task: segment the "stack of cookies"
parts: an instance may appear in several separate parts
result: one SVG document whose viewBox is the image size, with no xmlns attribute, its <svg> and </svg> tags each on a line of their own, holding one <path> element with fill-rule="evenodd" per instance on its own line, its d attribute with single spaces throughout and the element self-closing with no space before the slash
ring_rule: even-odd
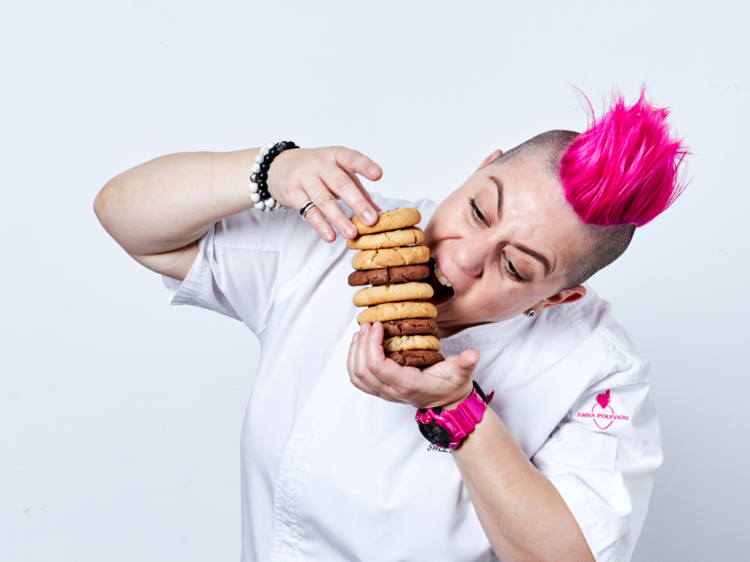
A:
<svg viewBox="0 0 750 562">
<path fill-rule="evenodd" d="M 440 343 L 435 336 L 438 326 L 434 319 L 437 315 L 437 307 L 426 301 L 435 295 L 432 286 L 426 281 L 430 275 L 430 269 L 427 264 L 430 258 L 429 248 L 420 244 L 424 241 L 424 233 L 417 225 L 421 219 L 419 211 L 413 208 L 402 208 L 391 211 L 381 212 L 377 223 L 369 227 L 356 218 L 352 219 L 359 232 L 359 237 L 346 241 L 349 248 L 359 250 L 352 260 L 352 265 L 356 271 L 350 275 L 348 281 L 350 286 L 369 286 L 358 291 L 354 296 L 354 306 L 368 307 L 357 316 L 358 323 L 382 322 L 385 334 L 383 345 L 387 357 L 404 366 L 425 367 L 444 360 L 440 352 Z"/>
</svg>

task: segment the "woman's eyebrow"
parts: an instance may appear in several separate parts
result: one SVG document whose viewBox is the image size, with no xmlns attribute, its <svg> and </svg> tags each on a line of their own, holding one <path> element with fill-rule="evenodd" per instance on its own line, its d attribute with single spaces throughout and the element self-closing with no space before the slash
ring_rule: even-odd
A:
<svg viewBox="0 0 750 562">
<path fill-rule="evenodd" d="M 544 256 L 521 244 L 514 244 L 515 247 L 537 260 L 542 264 L 545 270 L 545 275 L 549 275 L 551 268 L 549 260 Z M 500 179 L 490 174 L 489 178 L 496 184 L 498 195 L 498 205 L 497 210 L 498 218 L 500 218 L 502 213 L 503 197 L 503 185 Z"/>
<path fill-rule="evenodd" d="M 498 218 L 500 218 L 502 214 L 503 196 L 503 185 L 500 179 L 494 176 L 490 175 L 489 178 L 496 184 L 498 196 L 497 213 Z"/>
<path fill-rule="evenodd" d="M 544 266 L 545 270 L 545 275 L 549 275 L 550 271 L 550 264 L 546 257 L 520 244 L 514 244 L 517 248 L 540 262 Z"/>
</svg>

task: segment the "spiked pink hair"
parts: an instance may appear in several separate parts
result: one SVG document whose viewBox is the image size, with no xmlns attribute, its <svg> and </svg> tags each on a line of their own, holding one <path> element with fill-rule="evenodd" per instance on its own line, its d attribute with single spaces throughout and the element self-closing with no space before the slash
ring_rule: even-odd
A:
<svg viewBox="0 0 750 562">
<path fill-rule="evenodd" d="M 576 137 L 562 156 L 559 174 L 568 201 L 585 224 L 606 225 L 634 224 L 639 227 L 649 222 L 671 205 L 686 187 L 678 176 L 678 168 L 688 151 L 680 140 L 672 138 L 666 122 L 668 110 L 649 105 L 642 90 L 639 100 L 632 106 L 627 108 L 621 95 L 615 94 L 611 109 L 591 124 L 586 131 Z"/>
</svg>

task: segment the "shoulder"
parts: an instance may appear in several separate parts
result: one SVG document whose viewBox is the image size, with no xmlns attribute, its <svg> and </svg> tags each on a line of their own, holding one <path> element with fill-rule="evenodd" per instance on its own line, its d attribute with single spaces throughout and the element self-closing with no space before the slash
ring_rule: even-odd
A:
<svg viewBox="0 0 750 562">
<path fill-rule="evenodd" d="M 641 357 L 627 331 L 613 316 L 611 303 L 601 297 L 587 284 L 587 295 L 578 302 L 558 306 L 544 311 L 549 314 L 548 320 L 554 332 L 567 331 L 574 333 L 574 339 L 579 342 L 575 345 L 592 350 L 597 349 L 605 352 L 603 356 L 607 358 L 607 368 L 599 375 L 603 377 L 622 372 L 622 384 L 632 384 L 648 381 L 649 372 L 648 365 Z"/>
</svg>

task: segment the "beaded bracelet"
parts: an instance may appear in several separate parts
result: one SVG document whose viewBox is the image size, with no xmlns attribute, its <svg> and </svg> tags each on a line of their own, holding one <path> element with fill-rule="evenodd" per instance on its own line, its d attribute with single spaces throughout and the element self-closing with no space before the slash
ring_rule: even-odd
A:
<svg viewBox="0 0 750 562">
<path fill-rule="evenodd" d="M 282 206 L 272 198 L 268 190 L 267 180 L 270 166 L 276 156 L 285 150 L 299 148 L 294 142 L 288 141 L 276 141 L 261 148 L 259 153 L 255 158 L 255 163 L 251 166 L 252 173 L 250 179 L 249 189 L 251 193 L 251 199 L 255 205 L 255 209 L 270 212 Z"/>
</svg>

